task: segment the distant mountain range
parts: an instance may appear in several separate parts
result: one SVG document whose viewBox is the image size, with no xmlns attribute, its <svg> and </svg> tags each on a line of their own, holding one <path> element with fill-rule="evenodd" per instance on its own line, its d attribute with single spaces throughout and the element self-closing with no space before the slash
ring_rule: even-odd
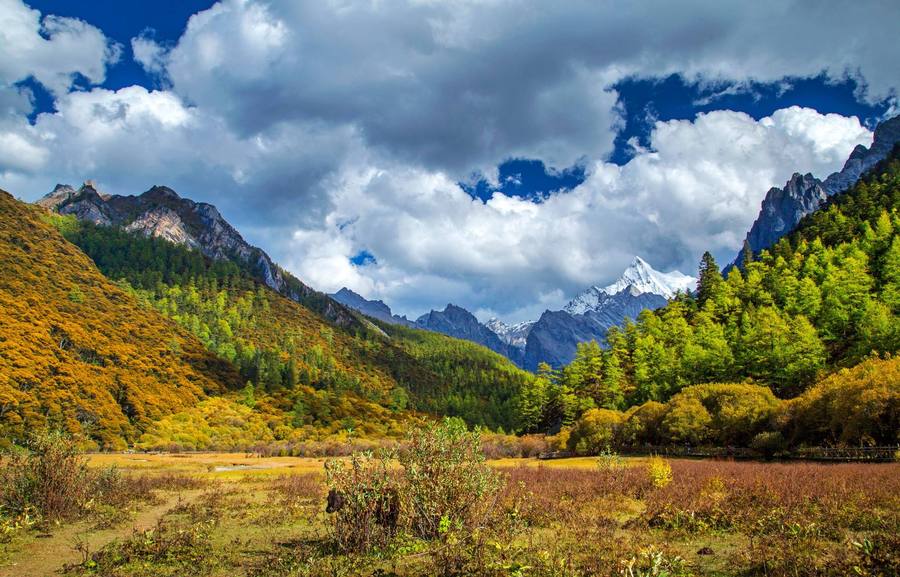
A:
<svg viewBox="0 0 900 577">
<path fill-rule="evenodd" d="M 856 146 L 840 171 L 833 173 L 823 181 L 810 174 L 795 173 L 783 188 L 772 187 L 765 195 L 759 215 L 746 236 L 746 241 L 753 253 L 757 254 L 775 244 L 780 238 L 793 230 L 803 217 L 819 209 L 830 196 L 847 189 L 856 183 L 864 173 L 886 157 L 900 140 L 900 116 L 880 123 L 875 129 L 872 147 Z M 742 253 L 739 253 L 731 266 L 740 266 L 742 262 Z"/>
<path fill-rule="evenodd" d="M 330 295 L 333 299 L 370 317 L 392 324 L 427 330 L 475 342 L 508 358 L 521 367 L 524 348 L 508 343 L 489 327 L 479 322 L 473 314 L 464 308 L 448 303 L 443 311 L 432 310 L 418 318 L 415 322 L 409 321 L 406 317 L 393 314 L 389 306 L 379 300 L 369 300 L 345 287 L 339 291 Z"/>
<path fill-rule="evenodd" d="M 571 361 L 579 343 L 594 340 L 602 342 L 609 327 L 620 324 L 627 318 L 635 318 L 643 309 L 655 309 L 665 305 L 677 292 L 693 290 L 697 280 L 678 271 L 663 273 L 655 270 L 640 257 L 636 257 L 615 282 L 605 287 L 593 286 L 581 293 L 560 311 L 545 311 L 537 321 L 528 321 L 509 325 L 495 318 L 482 324 L 470 311 L 449 303 L 443 311 L 431 311 L 411 323 L 405 318 L 393 314 L 390 308 L 381 301 L 370 301 L 345 288 L 331 296 L 340 302 L 371 317 L 395 324 L 404 324 L 476 342 L 505 356 L 520 366 L 534 371 L 543 361 L 557 368 Z"/>
<path fill-rule="evenodd" d="M 694 290 L 696 279 L 677 271 L 666 273 L 657 271 L 640 257 L 636 257 L 616 282 L 604 287 L 593 286 L 585 290 L 571 301 L 560 311 L 545 311 L 540 318 L 530 329 L 526 342 L 524 367 L 534 370 L 542 361 L 557 368 L 573 360 L 578 343 L 594 340 L 603 343 L 609 327 L 620 324 L 627 318 L 635 319 L 644 309 L 655 309 L 664 306 L 676 293 Z"/>
</svg>

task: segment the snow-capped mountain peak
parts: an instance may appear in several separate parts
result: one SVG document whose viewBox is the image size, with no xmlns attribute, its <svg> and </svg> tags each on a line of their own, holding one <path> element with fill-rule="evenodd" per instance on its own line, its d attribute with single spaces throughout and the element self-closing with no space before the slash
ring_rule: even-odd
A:
<svg viewBox="0 0 900 577">
<path fill-rule="evenodd" d="M 524 348 L 528 334 L 535 321 L 526 321 L 510 324 L 505 323 L 495 317 L 486 322 L 485 326 L 493 332 L 504 342 L 509 345 L 516 347 Z"/>
<path fill-rule="evenodd" d="M 697 281 L 695 278 L 677 271 L 665 273 L 653 269 L 651 265 L 637 255 L 616 282 L 604 287 L 594 286 L 587 289 L 566 305 L 564 309 L 571 314 L 581 314 L 596 309 L 611 296 L 618 294 L 627 289 L 634 296 L 647 293 L 655 294 L 670 300 L 679 291 L 694 290 Z"/>
<path fill-rule="evenodd" d="M 670 298 L 680 291 L 692 290 L 697 282 L 695 278 L 676 271 L 665 273 L 657 271 L 640 257 L 636 256 L 629 266 L 618 280 L 602 289 L 608 295 L 616 294 L 632 285 L 641 293 L 651 293 Z"/>
</svg>

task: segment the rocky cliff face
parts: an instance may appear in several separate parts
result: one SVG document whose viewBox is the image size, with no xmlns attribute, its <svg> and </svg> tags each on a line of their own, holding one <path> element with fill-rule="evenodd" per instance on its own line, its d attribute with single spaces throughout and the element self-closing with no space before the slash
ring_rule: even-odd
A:
<svg viewBox="0 0 900 577">
<path fill-rule="evenodd" d="M 856 183 L 863 174 L 887 156 L 900 139 L 900 116 L 882 122 L 876 129 L 871 147 L 857 146 L 852 152 L 841 171 L 831 174 L 823 182 L 810 174 L 802 175 L 795 173 L 783 188 L 774 187 L 768 191 L 762 203 L 760 213 L 746 237 L 750 247 L 756 254 L 772 246 L 783 236 L 791 232 L 803 217 L 819 209 L 830 196 L 843 191 Z M 733 264 L 740 267 L 742 258 L 739 253 Z"/>
<path fill-rule="evenodd" d="M 48 209 L 102 226 L 118 226 L 128 231 L 161 238 L 198 250 L 207 257 L 218 260 L 233 260 L 250 274 L 278 292 L 317 311 L 340 326 L 353 326 L 359 322 L 349 309 L 312 289 L 282 269 L 261 249 L 251 245 L 224 219 L 215 206 L 180 197 L 174 190 L 164 186 L 155 186 L 138 196 L 101 195 L 90 180 L 77 190 L 68 185 L 57 185 L 55 189 L 36 203 Z"/>
</svg>

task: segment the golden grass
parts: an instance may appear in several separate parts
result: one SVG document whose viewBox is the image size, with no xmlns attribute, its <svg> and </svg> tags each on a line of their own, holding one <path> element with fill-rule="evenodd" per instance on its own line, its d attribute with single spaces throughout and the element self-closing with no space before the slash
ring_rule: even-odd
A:
<svg viewBox="0 0 900 577">
<path fill-rule="evenodd" d="M 96 453 L 88 455 L 88 464 L 93 467 L 105 467 L 114 466 L 126 471 L 146 472 L 151 471 L 167 472 L 197 475 L 214 479 L 230 479 L 248 477 L 257 477 L 266 478 L 290 474 L 322 472 L 325 458 L 287 457 L 260 457 L 246 453 L 211 453 Z"/>
</svg>

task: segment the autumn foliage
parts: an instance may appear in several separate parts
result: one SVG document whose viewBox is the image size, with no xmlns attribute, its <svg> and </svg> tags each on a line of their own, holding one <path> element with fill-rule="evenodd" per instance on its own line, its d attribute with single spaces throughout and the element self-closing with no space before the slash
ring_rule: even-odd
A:
<svg viewBox="0 0 900 577">
<path fill-rule="evenodd" d="M 135 440 L 152 421 L 193 405 L 207 395 L 238 387 L 240 382 L 233 368 L 213 355 L 192 335 L 161 315 L 141 307 L 134 298 L 106 279 L 82 252 L 62 238 L 40 209 L 22 204 L 0 190 L 0 342 L 0 437 L 5 443 L 23 439 L 27 431 L 39 428 L 54 428 L 82 434 L 94 446 L 118 450 Z"/>
</svg>

